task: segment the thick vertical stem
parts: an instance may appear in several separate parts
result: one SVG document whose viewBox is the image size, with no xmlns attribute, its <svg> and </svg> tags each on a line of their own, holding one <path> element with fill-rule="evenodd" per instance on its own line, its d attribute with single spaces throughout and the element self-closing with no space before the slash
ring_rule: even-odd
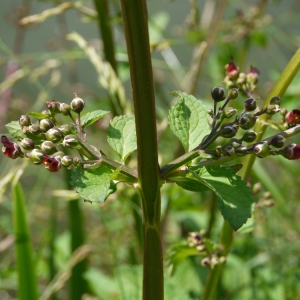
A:
<svg viewBox="0 0 300 300">
<path fill-rule="evenodd" d="M 160 195 L 159 172 L 157 148 L 157 135 L 156 126 L 155 103 L 153 84 L 153 78 L 150 52 L 146 2 L 143 0 L 138 1 L 132 0 L 121 0 L 124 26 L 128 52 L 135 113 L 137 140 L 138 168 L 138 180 L 142 198 L 144 229 L 144 261 L 143 284 L 143 300 L 159 300 L 163 299 L 163 265 L 160 232 Z"/>
</svg>

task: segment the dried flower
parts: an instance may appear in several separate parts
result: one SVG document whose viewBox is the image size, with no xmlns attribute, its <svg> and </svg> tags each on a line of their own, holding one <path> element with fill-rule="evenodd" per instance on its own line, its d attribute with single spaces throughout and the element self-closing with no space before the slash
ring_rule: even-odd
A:
<svg viewBox="0 0 300 300">
<path fill-rule="evenodd" d="M 287 113 L 285 117 L 285 119 L 289 126 L 294 126 L 298 124 L 300 124 L 300 110 L 295 110 L 297 109 L 293 110 L 292 111 Z"/>
<path fill-rule="evenodd" d="M 225 67 L 226 71 L 226 75 L 231 79 L 237 79 L 238 76 L 240 71 L 239 72 L 239 68 L 234 64 L 233 59 L 231 56 L 231 60 Z"/>
<path fill-rule="evenodd" d="M 46 169 L 51 172 L 58 172 L 61 167 L 61 163 L 58 157 L 54 157 L 44 156 L 43 163 Z"/>
<path fill-rule="evenodd" d="M 5 155 L 10 158 L 15 159 L 19 157 L 22 153 L 22 152 L 19 145 L 13 142 L 10 142 L 7 137 L 3 135 L 1 138 L 1 143 L 2 141 L 3 146 L 2 150 L 4 154 Z"/>
<path fill-rule="evenodd" d="M 296 160 L 300 158 L 300 145 L 294 144 L 290 144 L 283 149 L 282 154 L 284 157 L 290 160 Z"/>
</svg>

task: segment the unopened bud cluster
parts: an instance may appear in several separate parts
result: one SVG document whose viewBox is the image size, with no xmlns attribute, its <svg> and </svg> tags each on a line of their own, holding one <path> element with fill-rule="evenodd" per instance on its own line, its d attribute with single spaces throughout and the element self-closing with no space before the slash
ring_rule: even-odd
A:
<svg viewBox="0 0 300 300">
<path fill-rule="evenodd" d="M 221 250 L 220 248 L 214 245 L 212 241 L 208 240 L 205 236 L 206 232 L 203 228 L 200 232 L 190 232 L 187 239 L 188 241 L 189 246 L 192 247 L 196 248 L 200 255 L 203 255 L 204 257 L 201 261 L 201 265 L 208 268 L 213 269 L 216 265 L 223 264 L 226 262 L 226 257 L 219 254 Z"/>
<path fill-rule="evenodd" d="M 75 94 L 75 98 L 71 101 L 71 104 L 61 103 L 53 100 L 45 102 L 48 110 L 38 114 L 38 120 L 34 121 L 27 115 L 22 115 L 19 119 L 19 125 L 25 137 L 23 138 L 19 138 L 19 143 L 11 142 L 6 136 L 2 136 L 1 139 L 3 146 L 2 150 L 5 155 L 13 159 L 20 157 L 30 159 L 32 163 L 37 165 L 44 164 L 45 168 L 51 172 L 56 172 L 63 166 L 70 168 L 78 165 L 79 159 L 66 154 L 62 151 L 59 151 L 57 146 L 61 145 L 65 148 L 80 150 L 81 148 L 79 134 L 83 132 L 83 130 L 79 121 L 74 119 L 71 113 L 72 111 L 79 115 L 84 107 L 84 101 Z M 59 125 L 55 116 L 57 114 L 61 114 L 65 116 L 70 116 L 73 123 Z"/>
</svg>

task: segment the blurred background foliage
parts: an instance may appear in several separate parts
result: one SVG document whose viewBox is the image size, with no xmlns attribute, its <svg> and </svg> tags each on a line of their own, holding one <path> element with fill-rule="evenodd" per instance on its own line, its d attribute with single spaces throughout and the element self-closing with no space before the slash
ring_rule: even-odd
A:
<svg viewBox="0 0 300 300">
<path fill-rule="evenodd" d="M 25 169 L 20 181 L 24 191 L 26 208 L 33 248 L 33 256 L 40 299 L 141 299 L 142 243 L 141 213 L 138 193 L 124 184 L 102 205 L 86 203 L 69 190 L 68 173 L 63 171 L 52 175 L 40 166 L 27 165 L 20 159 L 13 161 L 0 156 L 0 299 L 17 299 L 17 269 L 14 251 L 11 181 L 16 172 Z M 242 71 L 247 72 L 252 64 L 261 71 L 259 87 L 255 94 L 263 101 L 291 57 L 300 45 L 300 4 L 298 0 L 273 0 L 239 1 L 235 0 L 171 1 L 147 0 L 156 97 L 160 163 L 164 164 L 183 153 L 182 147 L 167 127 L 167 114 L 172 102 L 169 92 L 175 90 L 186 91 L 203 100 L 207 107 L 211 107 L 210 92 L 212 87 L 222 84 L 225 66 L 231 55 Z M 75 92 L 86 101 L 86 111 L 97 109 L 110 110 L 111 114 L 89 128 L 88 140 L 112 158 L 117 158 L 105 140 L 109 120 L 119 111 L 100 79 L 102 75 L 79 45 L 67 39 L 66 35 L 74 31 L 78 33 L 91 45 L 95 47 L 97 55 L 104 59 L 105 55 L 94 1 L 73 2 L 16 0 L 0 2 L 0 44 L 0 133 L 8 135 L 4 125 L 27 112 L 45 109 L 45 101 L 54 100 L 69 103 Z M 299 187 L 300 181 L 299 162 L 270 157 L 256 162 L 249 183 L 255 187 L 255 196 L 259 203 L 252 219 L 235 234 L 235 240 L 216 293 L 216 299 L 300 299 L 300 224 Z M 208 237 L 217 242 L 222 224 L 222 218 L 217 208 L 216 199 L 209 193 L 202 194 L 185 191 L 174 185 L 165 184 L 162 189 L 162 224 L 163 250 L 167 257 L 165 293 L 167 299 L 199 299 L 208 271 L 200 265 L 201 256 L 188 254 L 180 245 L 184 244 L 189 232 L 206 228 Z M 127 102 L 120 109 L 124 113 L 132 112 L 129 70 L 119 1 L 108 1 L 114 40 L 117 73 L 125 88 Z M 288 110 L 299 109 L 300 87 L 300 76 L 297 76 L 287 91 L 282 103 Z M 20 19 L 36 14 L 35 18 L 27 20 L 27 24 L 20 25 Z M 244 103 L 240 97 L 234 104 L 241 109 Z M 130 165 L 135 166 L 135 154 L 130 158 Z M 174 267 L 172 276 L 167 272 L 170 266 Z M 265 136 L 272 135 L 272 127 Z M 293 141 L 300 141 L 296 136 Z"/>
</svg>

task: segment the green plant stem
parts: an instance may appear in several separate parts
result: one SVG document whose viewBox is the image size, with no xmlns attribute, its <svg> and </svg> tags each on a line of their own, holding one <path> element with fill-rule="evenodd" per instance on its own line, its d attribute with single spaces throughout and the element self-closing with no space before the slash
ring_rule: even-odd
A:
<svg viewBox="0 0 300 300">
<path fill-rule="evenodd" d="M 282 97 L 286 90 L 289 85 L 299 69 L 300 65 L 300 48 L 296 53 L 289 62 L 285 69 L 277 81 L 275 85 L 266 100 L 265 104 L 268 105 L 272 97 L 277 96 Z M 201 300 L 209 300 L 213 299 L 216 288 L 220 278 L 223 267 L 221 264 L 210 271 L 207 281 L 205 285 L 204 291 Z M 233 241 L 233 230 L 225 220 L 224 223 L 221 234 L 221 238 L 220 243 L 223 247 L 223 255 L 227 255 L 230 249 L 231 245 Z M 252 168 L 253 164 L 255 160 L 256 156 L 252 155 L 247 156 L 249 157 L 245 157 L 245 164 L 243 170 L 242 176 L 243 180 L 247 180 Z M 263 123 L 258 123 L 255 129 L 256 132 L 259 132 L 257 140 L 261 139 L 265 131 L 267 126 Z M 284 136 L 291 136 L 295 134 L 299 131 L 299 125 L 286 131 L 292 135 L 288 134 Z M 267 119 L 266 115 L 263 116 L 265 121 Z"/>
<path fill-rule="evenodd" d="M 163 300 L 163 261 L 160 234 L 160 195 L 159 172 L 157 146 L 156 116 L 155 111 L 155 102 L 153 84 L 153 78 L 150 51 L 148 25 L 147 9 L 145 0 L 138 1 L 132 0 L 121 0 L 123 20 L 129 60 L 135 115 L 137 142 L 138 176 L 138 180 L 142 201 L 144 228 L 144 258 L 143 281 L 143 300 Z"/>
</svg>

